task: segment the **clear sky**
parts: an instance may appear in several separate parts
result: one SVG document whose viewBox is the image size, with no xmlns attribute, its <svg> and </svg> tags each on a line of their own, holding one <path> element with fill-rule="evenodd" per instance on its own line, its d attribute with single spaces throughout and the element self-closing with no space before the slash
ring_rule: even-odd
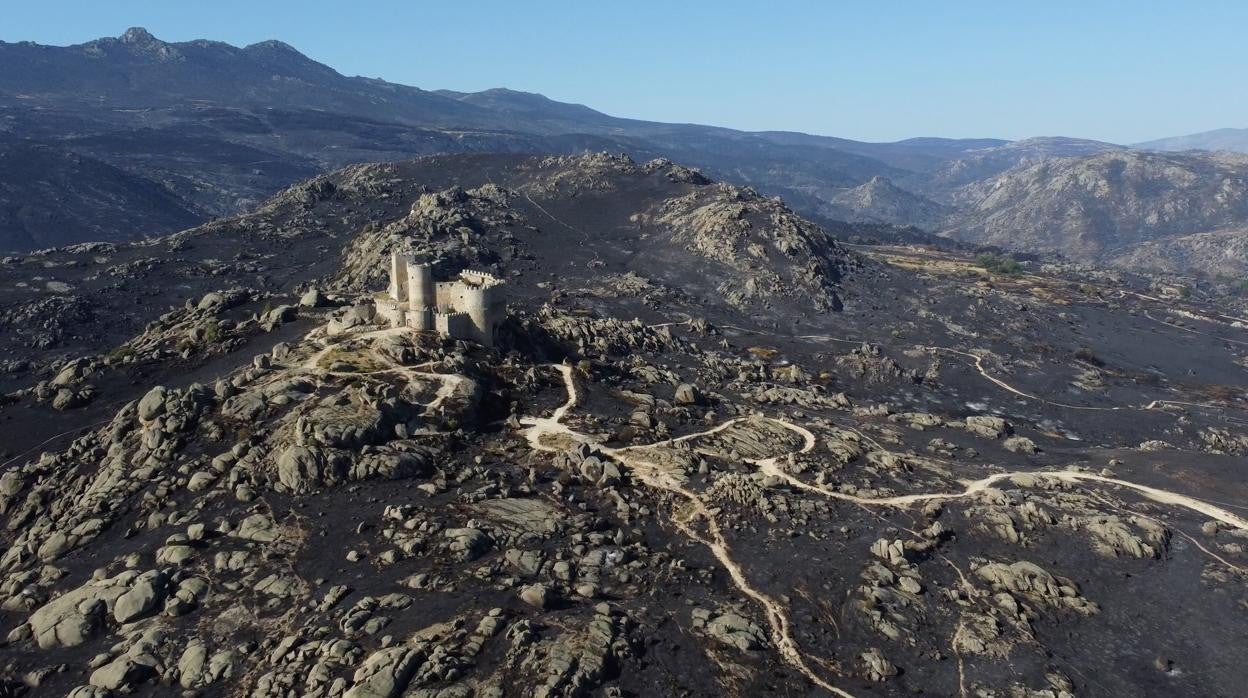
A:
<svg viewBox="0 0 1248 698">
<path fill-rule="evenodd" d="M 470 91 L 503 86 L 584 104 L 616 116 L 720 125 L 751 130 L 794 130 L 866 140 L 893 140 L 916 136 L 1019 138 L 1040 135 L 1070 135 L 1124 143 L 1226 127 L 1248 127 L 1248 2 L 1051 0 L 1042 2 L 774 0 L 485 1 L 309 0 L 5 0 L 0 22 L 0 40 L 64 45 L 122 33 L 128 26 L 143 26 L 166 42 L 208 37 L 242 45 L 275 37 L 348 75 L 365 75 L 425 88 Z"/>
</svg>

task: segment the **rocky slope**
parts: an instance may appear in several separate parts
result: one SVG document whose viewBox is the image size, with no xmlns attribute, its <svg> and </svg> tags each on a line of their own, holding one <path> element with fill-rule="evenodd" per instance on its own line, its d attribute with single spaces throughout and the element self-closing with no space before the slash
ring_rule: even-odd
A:
<svg viewBox="0 0 1248 698">
<path fill-rule="evenodd" d="M 981 183 L 990 183 L 997 177 L 1016 167 L 1026 167 L 1056 158 L 1080 158 L 1093 156 L 1124 149 L 1119 146 L 1103 142 L 1061 137 L 1037 137 L 965 151 L 918 176 L 903 180 L 903 184 L 946 204 L 971 204 L 979 198 L 975 189 L 965 192 L 964 188 Z"/>
<path fill-rule="evenodd" d="M 1246 678 L 1237 654 L 1248 635 L 1242 614 L 1248 521 L 1221 503 L 1248 499 L 1237 472 L 1247 451 L 1243 303 L 1194 292 L 1172 300 L 1126 276 L 1051 268 L 994 276 L 959 254 L 879 246 L 852 253 L 776 201 L 666 161 L 475 155 L 353 167 L 294 186 L 249 214 L 140 244 L 82 246 L 8 259 L 0 268 L 4 400 L 0 406 L 0 684 L 7 695 L 503 696 L 660 695 L 1015 696 L 1232 695 Z M 401 247 L 430 255 L 440 276 L 473 266 L 508 280 L 508 317 L 493 348 L 377 325 L 371 299 L 384 288 L 387 251 Z"/>
<path fill-rule="evenodd" d="M 1214 276 L 1239 280 L 1248 275 L 1248 229 L 1234 229 L 1175 236 L 1145 242 L 1122 253 L 1109 261 L 1114 265 L 1127 268 L 1152 269 L 1179 274 L 1198 269 Z"/>
<path fill-rule="evenodd" d="M 1238 225 L 1248 216 L 1248 158 L 1232 154 L 1198 156 L 1125 151 L 1113 151 L 1086 158 L 1063 158 L 1017 167 L 996 178 L 967 187 L 960 196 L 973 203 L 957 214 L 950 233 L 962 239 L 1017 249 L 1057 252 L 1085 261 L 1105 261 L 1127 253 L 1141 242 Z"/>
<path fill-rule="evenodd" d="M 201 221 L 204 213 L 161 185 L 85 155 L 61 147 L 37 144 L 0 135 L 0 227 L 11 249 L 36 249 L 95 239 L 135 238 L 180 230 Z"/>
<path fill-rule="evenodd" d="M 892 224 L 902 226 L 909 225 L 931 230 L 938 229 L 950 212 L 950 208 L 900 188 L 885 178 L 876 177 L 866 183 L 835 195 L 832 200 L 834 206 L 823 209 L 821 213 L 831 218 L 845 220 Z"/>
</svg>

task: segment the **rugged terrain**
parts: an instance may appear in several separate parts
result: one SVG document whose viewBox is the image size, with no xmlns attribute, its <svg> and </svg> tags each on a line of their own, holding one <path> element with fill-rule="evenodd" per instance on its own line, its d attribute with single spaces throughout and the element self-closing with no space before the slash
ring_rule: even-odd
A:
<svg viewBox="0 0 1248 698">
<path fill-rule="evenodd" d="M 799 212 L 819 220 L 877 225 L 875 239 L 920 240 L 913 228 L 974 244 L 988 243 L 1030 253 L 1057 250 L 1082 263 L 1205 273 L 1224 272 L 1227 264 L 1185 236 L 1216 232 L 1225 238 L 1245 225 L 1241 202 L 1248 194 L 1241 159 L 1207 152 L 1152 153 L 1095 141 L 1056 137 L 1020 140 L 919 138 L 891 143 L 872 143 L 786 132 L 746 132 L 708 126 L 649 122 L 610 116 L 585 107 L 500 88 L 482 92 L 428 91 L 373 79 L 345 76 L 278 41 L 267 41 L 240 48 L 216 41 L 165 42 L 137 27 L 120 36 L 64 47 L 0 42 L 0 155 L 10 165 L 0 177 L 0 251 L 24 251 L 79 242 L 131 241 L 248 211 L 274 193 L 304 178 L 355 163 L 391 161 L 425 154 L 477 152 L 546 153 L 622 152 L 642 161 L 665 156 L 699 168 L 712 177 L 783 197 Z"/>
<path fill-rule="evenodd" d="M 1118 263 L 1130 259 L 1142 243 L 1182 244 L 1185 236 L 1226 229 L 1225 237 L 1238 235 L 1229 228 L 1242 225 L 1248 215 L 1248 156 L 1231 154 L 1184 155 L 1118 150 L 1089 157 L 1048 159 L 1032 165 L 1016 167 L 995 178 L 972 186 L 962 196 L 971 204 L 956 214 L 952 227 L 960 239 L 1040 252 L 1056 252 L 1083 261 Z M 1192 258 L 1200 249 L 1191 245 L 1188 255 L 1167 260 L 1172 267 L 1216 269 L 1213 257 Z"/>
<path fill-rule="evenodd" d="M 1245 279 L 1248 274 L 1248 229 L 1240 227 L 1231 229 L 1162 238 L 1149 241 L 1119 255 L 1118 261 L 1121 266 L 1172 272 L 1181 274 L 1192 269 L 1201 269 L 1214 276 L 1230 282 L 1242 290 L 1248 290 Z"/>
<path fill-rule="evenodd" d="M 11 695 L 394 696 L 571 695 L 1107 696 L 1236 695 L 1244 682 L 1245 602 L 1247 309 L 1202 287 L 1182 289 L 1149 279 L 1030 263 L 1019 273 L 993 274 L 958 253 L 903 246 L 843 245 L 775 200 L 662 160 L 641 165 L 625 158 L 470 155 L 351 167 L 289 188 L 253 212 L 143 243 L 84 245 L 7 258 L 0 267 L 3 368 L 0 593 L 4 690 Z M 509 315 L 494 349 L 375 325 L 369 301 L 384 286 L 388 251 L 409 248 L 435 259 L 440 275 L 477 267 L 508 279 Z"/>
</svg>

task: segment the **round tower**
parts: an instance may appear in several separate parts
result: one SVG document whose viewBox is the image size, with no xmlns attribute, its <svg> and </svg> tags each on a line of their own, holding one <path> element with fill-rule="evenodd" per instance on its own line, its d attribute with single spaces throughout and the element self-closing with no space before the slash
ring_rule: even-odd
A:
<svg viewBox="0 0 1248 698">
<path fill-rule="evenodd" d="M 432 269 L 430 265 L 416 262 L 415 259 L 409 259 L 407 265 L 407 286 L 409 294 L 408 299 L 409 308 L 415 310 L 433 308 L 437 301 Z"/>
<path fill-rule="evenodd" d="M 487 347 L 493 345 L 495 327 L 505 317 L 505 294 L 500 282 L 491 276 L 473 272 L 465 272 L 461 275 L 463 307 L 458 309 L 466 313 L 471 319 L 476 340 Z"/>
<path fill-rule="evenodd" d="M 487 346 L 492 345 L 492 328 L 488 324 L 486 309 L 486 300 L 485 296 L 487 289 L 465 283 L 462 289 L 462 307 L 457 309 L 467 314 L 472 323 L 474 339 L 480 343 Z"/>
</svg>

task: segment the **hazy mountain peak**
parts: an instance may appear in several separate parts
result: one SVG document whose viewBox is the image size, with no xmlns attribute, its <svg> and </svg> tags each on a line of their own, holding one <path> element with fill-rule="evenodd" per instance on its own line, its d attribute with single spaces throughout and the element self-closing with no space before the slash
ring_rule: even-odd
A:
<svg viewBox="0 0 1248 698">
<path fill-rule="evenodd" d="M 846 192 L 840 199 L 843 203 L 850 196 L 866 206 L 887 202 L 888 205 L 892 205 L 898 200 L 917 200 L 922 198 L 899 187 L 890 179 L 881 175 L 875 175 L 867 182 Z"/>
<path fill-rule="evenodd" d="M 243 50 L 254 51 L 268 51 L 289 53 L 300 57 L 307 58 L 304 54 L 292 46 L 279 40 L 271 39 L 247 45 Z"/>
<path fill-rule="evenodd" d="M 453 99 L 491 109 L 529 113 L 541 112 L 545 114 L 567 118 L 604 117 L 606 116 L 582 104 L 559 102 L 539 93 L 521 91 L 503 87 L 496 87 L 473 93 L 454 93 Z"/>
<path fill-rule="evenodd" d="M 1171 151 L 1199 150 L 1248 152 L 1248 128 L 1222 128 L 1204 132 L 1180 136 L 1165 138 L 1134 144 L 1134 147 L 1154 150 Z"/>
<path fill-rule="evenodd" d="M 891 179 L 877 174 L 860 186 L 844 190 L 833 197 L 833 202 L 844 210 L 836 211 L 838 216 L 854 221 L 896 224 L 911 224 L 930 229 L 935 228 L 948 212 L 943 206 L 922 196 L 897 186 Z"/>
<path fill-rule="evenodd" d="M 148 58 L 157 62 L 181 61 L 184 57 L 175 45 L 160 40 L 143 27 L 130 27 L 118 38 L 107 37 L 87 42 L 78 47 L 90 58 L 100 58 L 111 55 L 122 56 L 128 55 Z"/>
<path fill-rule="evenodd" d="M 118 38 L 123 44 L 133 45 L 164 44 L 143 27 L 130 27 Z"/>
<path fill-rule="evenodd" d="M 297 74 L 310 73 L 311 76 L 320 76 L 330 79 L 342 77 L 336 70 L 309 57 L 285 42 L 271 39 L 248 45 L 240 50 L 241 54 L 256 63 L 280 71 L 287 71 Z"/>
<path fill-rule="evenodd" d="M 1026 150 L 1033 151 L 1037 154 L 1060 157 L 1098 154 L 1103 152 L 1125 150 L 1124 146 L 1096 140 L 1058 136 L 1037 136 L 1011 142 L 1001 147 L 1017 150 Z"/>
</svg>

